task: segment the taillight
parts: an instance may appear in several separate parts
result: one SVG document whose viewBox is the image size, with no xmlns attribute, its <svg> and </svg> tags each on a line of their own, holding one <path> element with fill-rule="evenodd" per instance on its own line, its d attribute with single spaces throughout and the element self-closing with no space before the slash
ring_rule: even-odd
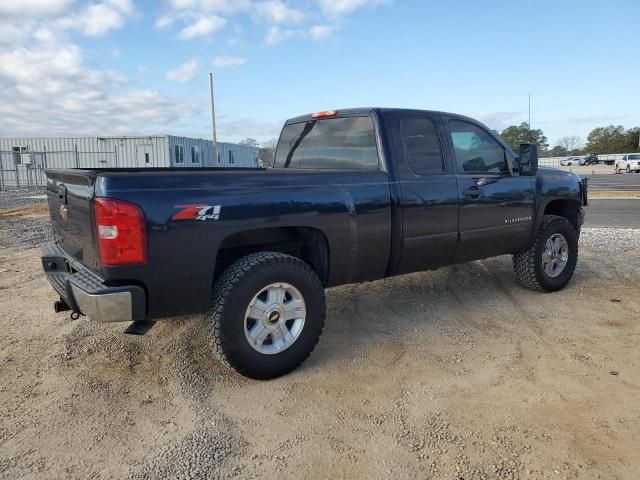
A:
<svg viewBox="0 0 640 480">
<path fill-rule="evenodd" d="M 94 199 L 94 211 L 99 251 L 101 263 L 106 266 L 145 264 L 147 260 L 146 243 L 146 230 L 142 210 L 136 205 L 125 201 L 107 198 L 98 197 Z"/>
<path fill-rule="evenodd" d="M 326 111 L 318 112 L 312 114 L 312 118 L 316 119 L 337 117 L 338 112 L 335 110 L 330 110 Z"/>
</svg>

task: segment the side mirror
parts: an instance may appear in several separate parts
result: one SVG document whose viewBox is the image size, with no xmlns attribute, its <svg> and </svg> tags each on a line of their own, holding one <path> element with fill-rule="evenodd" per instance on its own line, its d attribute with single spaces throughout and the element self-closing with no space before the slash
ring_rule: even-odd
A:
<svg viewBox="0 0 640 480">
<path fill-rule="evenodd" d="M 520 175 L 535 176 L 538 169 L 538 153 L 536 144 L 521 144 L 518 159 L 518 163 Z"/>
</svg>

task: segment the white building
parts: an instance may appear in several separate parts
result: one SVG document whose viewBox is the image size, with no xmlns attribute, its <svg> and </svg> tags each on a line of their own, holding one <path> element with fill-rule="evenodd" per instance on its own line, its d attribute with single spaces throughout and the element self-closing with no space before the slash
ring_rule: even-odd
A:
<svg viewBox="0 0 640 480">
<path fill-rule="evenodd" d="M 46 168 L 88 168 L 111 167 L 137 168 L 152 167 L 258 167 L 258 148 L 228 143 L 218 143 L 218 159 L 213 159 L 213 143 L 209 140 L 163 135 L 151 136 L 118 136 L 59 138 L 0 138 L 0 153 L 31 153 L 40 159 L 46 160 Z M 14 160 L 19 163 L 20 156 L 14 156 Z"/>
<path fill-rule="evenodd" d="M 254 168 L 259 166 L 259 148 L 235 144 L 217 142 L 217 159 L 213 153 L 213 142 L 209 140 L 167 135 L 153 135 L 151 136 L 118 136 L 55 138 L 0 138 L 0 189 L 7 186 L 43 185 L 44 181 L 43 168 L 137 168 L 172 167 L 235 167 Z"/>
</svg>

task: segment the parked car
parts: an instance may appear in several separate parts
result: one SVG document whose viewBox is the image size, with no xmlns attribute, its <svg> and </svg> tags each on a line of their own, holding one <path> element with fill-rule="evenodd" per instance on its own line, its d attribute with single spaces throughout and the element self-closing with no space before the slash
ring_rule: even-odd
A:
<svg viewBox="0 0 640 480">
<path fill-rule="evenodd" d="M 581 158 L 576 156 L 572 157 L 569 157 L 560 161 L 560 165 L 565 166 L 579 165 L 581 160 Z"/>
<path fill-rule="evenodd" d="M 629 173 L 633 171 L 640 174 L 640 154 L 625 154 L 622 159 L 617 161 L 615 165 L 615 169 L 617 173 L 625 172 Z"/>
<path fill-rule="evenodd" d="M 281 133 L 272 169 L 195 169 L 183 168 L 47 170 L 47 194 L 55 241 L 44 246 L 42 261 L 48 280 L 59 295 L 56 310 L 86 315 L 99 322 L 130 321 L 129 333 L 145 333 L 157 319 L 202 313 L 212 347 L 224 364 L 251 378 L 264 379 L 280 376 L 297 367 L 310 355 L 323 330 L 326 309 L 324 288 L 371 280 L 512 253 L 515 276 L 526 288 L 547 292 L 560 290 L 571 280 L 578 257 L 578 240 L 587 201 L 587 183 L 574 174 L 551 168 L 538 168 L 537 146 L 524 144 L 517 155 L 485 125 L 460 115 L 429 111 L 376 108 L 321 112 L 288 120 Z"/>
</svg>

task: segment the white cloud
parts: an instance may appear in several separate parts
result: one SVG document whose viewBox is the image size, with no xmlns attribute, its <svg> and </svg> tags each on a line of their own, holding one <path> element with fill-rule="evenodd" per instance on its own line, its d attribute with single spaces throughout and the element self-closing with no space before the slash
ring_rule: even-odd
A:
<svg viewBox="0 0 640 480">
<path fill-rule="evenodd" d="M 183 83 L 187 82 L 194 78 L 198 71 L 199 67 L 197 60 L 190 60 L 180 65 L 176 68 L 165 73 L 165 75 L 168 80 Z"/>
<path fill-rule="evenodd" d="M 82 49 L 71 41 L 55 17 L 47 20 L 32 20 L 27 28 L 24 21 L 20 25 L 25 25 L 23 36 L 8 45 L 0 45 L 0 114 L 3 136 L 69 136 L 98 134 L 151 133 L 166 130 L 183 119 L 191 117 L 197 110 L 197 106 L 187 101 L 175 99 L 150 89 L 132 88 L 128 79 L 116 72 L 94 68 L 85 61 Z M 122 10 L 128 2 L 109 2 Z"/>
<path fill-rule="evenodd" d="M 314 40 L 319 41 L 325 40 L 331 37 L 334 32 L 335 28 L 331 26 L 327 25 L 316 25 L 309 28 L 309 33 L 310 37 Z"/>
<path fill-rule="evenodd" d="M 182 28 L 178 37 L 188 39 L 207 36 L 215 33 L 225 26 L 227 20 L 227 16 L 235 13 L 249 10 L 252 5 L 252 0 L 168 0 L 168 9 L 157 18 L 154 25 L 158 29 L 167 28 L 177 24 Z"/>
<path fill-rule="evenodd" d="M 170 15 L 164 15 L 157 18 L 154 24 L 154 27 L 159 29 L 166 28 L 174 24 L 176 18 Z"/>
<path fill-rule="evenodd" d="M 361 7 L 369 5 L 374 5 L 383 3 L 387 3 L 391 0 L 319 0 L 320 7 L 325 14 L 335 16 L 345 15 Z"/>
<path fill-rule="evenodd" d="M 184 40 L 200 37 L 207 37 L 222 29 L 232 16 L 241 14 L 266 27 L 265 40 L 266 45 L 275 45 L 296 36 L 309 38 L 317 41 L 326 40 L 339 28 L 341 18 L 359 8 L 392 2 L 393 0 L 225 0 L 167 0 L 167 8 L 155 21 L 155 28 L 168 28 L 173 26 L 178 32 L 178 37 Z M 230 43 L 239 43 L 236 37 Z M 313 18 L 318 24 L 309 23 Z M 321 23 L 323 17 L 328 24 Z"/>
<path fill-rule="evenodd" d="M 198 37 L 208 36 L 220 30 L 225 26 L 227 22 L 225 18 L 215 15 L 207 16 L 200 17 L 193 23 L 183 28 L 178 37 L 183 40 L 189 40 Z"/>
<path fill-rule="evenodd" d="M 498 130 L 502 130 L 510 125 L 519 124 L 523 121 L 527 121 L 523 116 L 527 113 L 523 111 L 499 111 L 495 112 L 486 112 L 471 115 L 476 118 L 477 118 L 491 128 Z"/>
<path fill-rule="evenodd" d="M 24 25 L 20 26 L 9 22 L 0 21 L 0 45 L 10 45 L 18 42 L 25 38 L 28 33 L 27 29 Z"/>
<path fill-rule="evenodd" d="M 249 9 L 252 3 L 251 0 L 170 0 L 169 4 L 173 11 L 190 10 L 198 10 L 203 12 L 227 14 Z"/>
<path fill-rule="evenodd" d="M 269 23 L 282 24 L 299 23 L 304 20 L 305 16 L 301 11 L 289 7 L 279 0 L 266 0 L 255 5 L 255 10 L 259 18 L 264 20 Z"/>
<path fill-rule="evenodd" d="M 213 63 L 215 67 L 220 68 L 227 68 L 238 67 L 246 64 L 247 60 L 244 58 L 225 56 L 219 56 L 214 59 Z"/>
<path fill-rule="evenodd" d="M 123 26 L 136 13 L 132 0 L 0 0 L 0 101 L 1 135 L 11 136 L 140 134 L 164 131 L 185 131 L 183 126 L 198 119 L 203 106 L 150 89 L 133 86 L 131 81 L 120 73 L 97 67 L 85 59 L 83 49 L 72 40 L 71 32 L 94 37 L 106 35 Z M 167 0 L 167 9 L 156 18 L 156 28 L 169 28 L 181 39 L 203 38 L 212 35 L 230 23 L 231 15 L 241 15 L 261 25 L 267 45 L 273 45 L 294 37 L 321 40 L 339 28 L 340 20 L 336 15 L 344 15 L 365 4 L 381 3 L 379 0 Z M 232 119 L 219 122 L 221 134 L 231 137 L 273 138 L 282 125 Z M 197 60 L 191 60 L 166 73 L 168 79 L 178 82 L 187 82 L 199 72 Z M 228 55 L 214 58 L 216 68 L 240 66 L 247 60 Z M 139 65 L 140 74 L 155 71 Z M 311 5 L 321 5 L 322 13 L 314 12 Z M 110 52 L 107 47 L 93 51 L 92 58 L 97 51 Z M 111 53 L 116 56 L 119 50 L 115 49 Z"/>
<path fill-rule="evenodd" d="M 22 18 L 29 17 L 29 18 L 53 16 L 65 12 L 75 0 L 4 0 L 0 2 L 0 17 L 7 16 L 14 16 Z"/>
<path fill-rule="evenodd" d="M 278 26 L 274 26 L 269 29 L 265 38 L 266 45 L 272 46 L 282 42 L 296 35 L 296 32 L 293 30 L 281 30 Z"/>
<path fill-rule="evenodd" d="M 95 37 L 104 35 L 111 30 L 121 28 L 124 24 L 128 16 L 132 14 L 134 9 L 131 0 L 106 0 L 102 2 L 89 4 L 76 13 L 68 14 L 57 22 L 58 26 L 64 29 L 71 28 L 80 31 L 88 36 Z"/>
</svg>

